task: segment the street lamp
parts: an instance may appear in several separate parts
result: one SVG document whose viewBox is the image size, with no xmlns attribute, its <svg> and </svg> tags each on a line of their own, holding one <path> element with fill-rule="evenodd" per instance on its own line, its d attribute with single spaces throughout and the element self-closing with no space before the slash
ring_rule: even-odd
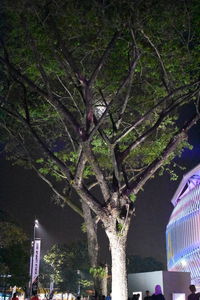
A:
<svg viewBox="0 0 200 300">
<path fill-rule="evenodd" d="M 33 236 L 33 240 L 31 244 L 31 248 L 30 267 L 30 273 L 29 292 L 29 296 L 31 297 L 33 292 L 36 293 L 37 293 L 38 283 L 39 270 L 40 258 L 40 252 L 41 240 L 38 238 L 36 238 L 36 230 L 39 226 L 39 223 L 37 219 L 34 220 Z"/>
<path fill-rule="evenodd" d="M 80 270 L 77 270 L 78 280 L 78 288 L 77 293 L 80 297 L 81 287 L 80 281 L 81 275 L 81 274 Z"/>
<path fill-rule="evenodd" d="M 39 222 L 36 218 L 34 221 L 34 225 L 33 238 L 33 243 L 35 241 L 36 235 L 36 228 L 40 227 L 39 226 Z"/>
<path fill-rule="evenodd" d="M 36 218 L 34 224 L 34 225 L 37 229 L 39 225 L 39 222 Z"/>
</svg>

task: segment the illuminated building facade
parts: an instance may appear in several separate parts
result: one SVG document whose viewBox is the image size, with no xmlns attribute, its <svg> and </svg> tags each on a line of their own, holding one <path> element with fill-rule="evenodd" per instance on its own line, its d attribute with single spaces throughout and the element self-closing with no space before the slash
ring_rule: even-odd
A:
<svg viewBox="0 0 200 300">
<path fill-rule="evenodd" d="M 174 209 L 171 215 L 167 226 L 166 233 L 167 258 L 168 270 L 173 271 L 191 272 L 191 283 L 197 285 L 195 286 L 200 287 L 200 164 L 185 175 L 171 201 L 174 205 Z"/>
</svg>

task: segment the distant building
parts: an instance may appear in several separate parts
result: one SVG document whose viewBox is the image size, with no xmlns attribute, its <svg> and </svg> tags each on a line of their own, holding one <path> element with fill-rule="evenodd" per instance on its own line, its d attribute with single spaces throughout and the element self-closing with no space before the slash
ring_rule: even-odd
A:
<svg viewBox="0 0 200 300">
<path fill-rule="evenodd" d="M 198 287 L 200 287 L 200 163 L 199 165 L 186 174 L 179 185 L 178 188 L 171 201 L 174 205 L 174 209 L 169 220 L 166 231 L 167 260 L 168 268 L 169 271 L 183 271 L 191 273 L 191 283 L 195 284 Z"/>
</svg>

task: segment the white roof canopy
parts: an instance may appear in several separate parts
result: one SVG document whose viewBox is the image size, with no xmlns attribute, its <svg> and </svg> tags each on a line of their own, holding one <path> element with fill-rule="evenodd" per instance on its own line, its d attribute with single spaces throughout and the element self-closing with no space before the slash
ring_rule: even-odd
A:
<svg viewBox="0 0 200 300">
<path fill-rule="evenodd" d="M 200 184 L 200 164 L 197 165 L 197 166 L 184 175 L 171 201 L 174 206 L 176 206 L 176 205 L 180 199 L 184 196 L 192 189 L 198 184 Z"/>
</svg>

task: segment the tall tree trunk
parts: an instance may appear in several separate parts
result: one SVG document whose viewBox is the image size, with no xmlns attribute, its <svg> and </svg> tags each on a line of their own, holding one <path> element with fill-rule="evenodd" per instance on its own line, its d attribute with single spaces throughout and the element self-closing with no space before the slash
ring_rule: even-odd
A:
<svg viewBox="0 0 200 300">
<path fill-rule="evenodd" d="M 91 267 L 95 268 L 98 267 L 98 261 L 99 247 L 97 235 L 97 224 L 95 223 L 95 219 L 92 215 L 92 213 L 88 205 L 83 201 L 82 202 L 82 208 L 84 217 L 84 221 L 86 225 L 87 235 L 88 252 L 89 256 L 90 263 Z M 94 282 L 94 284 L 95 294 L 99 295 L 101 293 L 100 280 L 97 278 L 93 278 Z"/>
<path fill-rule="evenodd" d="M 106 263 L 105 268 L 105 275 L 102 279 L 101 277 L 101 294 L 103 295 L 107 295 L 108 291 L 108 267 Z"/>
<path fill-rule="evenodd" d="M 115 230 L 110 231 L 106 230 L 106 231 L 110 244 L 112 263 L 112 300 L 127 300 L 128 296 L 127 287 L 127 280 L 126 261 L 126 247 L 127 233 L 123 236 L 117 235 L 115 231 Z"/>
<path fill-rule="evenodd" d="M 84 221 L 86 225 L 88 246 L 88 250 L 91 267 L 96 267 L 98 264 L 98 256 L 99 248 L 97 236 L 97 226 L 93 217 L 90 209 L 88 205 L 83 201 L 82 202 L 82 206 L 84 218 Z"/>
</svg>

